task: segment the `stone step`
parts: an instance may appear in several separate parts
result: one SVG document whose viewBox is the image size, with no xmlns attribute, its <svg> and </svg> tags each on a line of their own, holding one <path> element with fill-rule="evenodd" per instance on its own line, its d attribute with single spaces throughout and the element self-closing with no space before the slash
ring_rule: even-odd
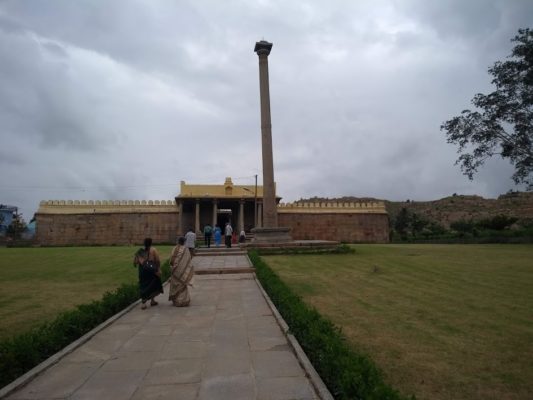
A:
<svg viewBox="0 0 533 400">
<path fill-rule="evenodd" d="M 195 257 L 208 257 L 227 256 L 243 256 L 247 254 L 247 253 L 243 251 L 241 252 L 233 252 L 229 254 L 227 253 L 215 252 L 211 252 L 205 253 L 197 252 L 195 253 Z"/>
<path fill-rule="evenodd" d="M 196 249 L 195 256 L 228 256 L 245 255 L 248 253 L 240 247 L 224 248 L 226 247 L 212 248 L 201 247 Z"/>
<path fill-rule="evenodd" d="M 203 269 L 199 268 L 194 271 L 196 275 L 220 274 L 225 274 L 248 273 L 254 273 L 255 269 L 252 267 L 223 267 L 219 268 L 207 268 Z"/>
<path fill-rule="evenodd" d="M 196 242 L 199 243 L 201 243 L 203 245 L 205 242 L 205 238 L 203 234 L 197 234 L 196 238 Z M 246 242 L 250 242 L 253 240 L 254 236 L 254 234 L 250 232 L 246 232 Z M 221 243 L 224 244 L 224 236 L 222 236 Z M 211 241 L 212 246 L 214 242 L 214 238 L 212 236 Z M 238 241 L 238 236 L 237 239 Z"/>
<path fill-rule="evenodd" d="M 234 252 L 243 251 L 243 249 L 238 245 L 232 245 L 231 249 L 224 246 L 217 247 L 213 246 L 209 248 L 205 246 L 201 246 L 196 248 L 197 251 L 211 252 L 215 252 L 216 251 L 229 253 Z"/>
</svg>

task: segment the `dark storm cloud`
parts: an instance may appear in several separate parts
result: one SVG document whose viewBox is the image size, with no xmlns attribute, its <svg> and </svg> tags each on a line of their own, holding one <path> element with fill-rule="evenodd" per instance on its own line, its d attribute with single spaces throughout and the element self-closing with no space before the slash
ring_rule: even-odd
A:
<svg viewBox="0 0 533 400">
<path fill-rule="evenodd" d="M 492 57 L 501 57 L 502 50 L 506 50 L 505 55 L 509 54 L 509 40 L 517 34 L 518 28 L 531 26 L 531 18 L 533 14 L 533 3 L 528 0 L 496 0 L 492 1 L 476 0 L 467 1 L 453 0 L 431 2 L 420 0 L 413 0 L 399 3 L 398 10 L 415 19 L 417 23 L 424 27 L 429 31 L 436 33 L 441 40 L 451 43 L 462 43 L 469 42 L 469 46 L 475 46 L 475 51 L 471 51 L 471 56 L 477 58 L 482 62 L 491 64 L 497 60 Z"/>
<path fill-rule="evenodd" d="M 3 141 L 11 143 L 11 151 L 0 154 L 4 173 L 1 183 L 5 188 L 14 183 L 27 189 L 4 192 L 2 201 L 20 205 L 31 213 L 42 198 L 99 199 L 171 199 L 179 191 L 179 181 L 222 183 L 225 176 L 233 176 L 237 183 L 253 183 L 253 175 L 261 173 L 257 57 L 252 51 L 254 42 L 262 37 L 275 43 L 270 60 L 270 73 L 275 171 L 280 195 L 289 200 L 317 195 L 328 197 L 348 195 L 403 199 L 432 199 L 458 192 L 494 196 L 512 187 L 510 165 L 494 159 L 470 183 L 454 164 L 457 149 L 447 144 L 439 124 L 467 107 L 474 93 L 491 91 L 487 67 L 510 53 L 510 37 L 533 20 L 533 3 L 526 1 L 460 1 L 428 2 L 420 0 L 364 2 L 212 1 L 63 1 L 5 1 L 0 4 L 0 116 Z"/>
</svg>

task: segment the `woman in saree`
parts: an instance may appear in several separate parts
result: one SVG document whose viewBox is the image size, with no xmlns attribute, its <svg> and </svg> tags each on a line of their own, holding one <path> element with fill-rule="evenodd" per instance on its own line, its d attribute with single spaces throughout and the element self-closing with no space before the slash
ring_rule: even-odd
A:
<svg viewBox="0 0 533 400">
<path fill-rule="evenodd" d="M 189 295 L 188 287 L 194 274 L 191 255 L 189 250 L 185 245 L 185 238 L 181 237 L 178 240 L 178 244 L 172 249 L 170 260 L 171 272 L 169 298 L 175 307 L 184 307 L 189 305 L 190 301 L 190 293 Z"/>
<path fill-rule="evenodd" d="M 157 250 L 152 245 L 152 238 L 145 238 L 144 243 L 144 248 L 140 248 L 136 253 L 134 259 L 133 264 L 138 267 L 139 273 L 139 284 L 140 296 L 142 300 L 142 309 L 147 309 L 146 302 L 150 299 L 150 305 L 155 306 L 159 304 L 153 299 L 159 294 L 163 293 L 163 289 L 161 281 L 160 260 Z"/>
</svg>

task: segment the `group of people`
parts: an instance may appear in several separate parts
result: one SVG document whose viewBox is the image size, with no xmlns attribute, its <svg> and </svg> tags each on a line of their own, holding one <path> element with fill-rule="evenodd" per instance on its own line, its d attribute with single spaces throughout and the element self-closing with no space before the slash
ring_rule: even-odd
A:
<svg viewBox="0 0 533 400">
<path fill-rule="evenodd" d="M 217 224 L 213 230 L 210 224 L 206 224 L 203 231 L 204 235 L 204 239 L 207 246 L 209 249 L 211 246 L 211 237 L 214 236 L 214 242 L 216 247 L 220 247 L 222 236 L 222 231 Z M 232 243 L 236 243 L 236 235 L 232 227 L 230 222 L 226 222 L 224 229 L 224 233 L 225 245 L 227 248 L 231 248 Z M 244 230 L 242 230 L 239 236 L 239 242 L 244 243 L 246 239 L 246 235 Z"/>
<path fill-rule="evenodd" d="M 203 231 L 205 243 L 209 249 L 211 246 L 211 239 L 213 236 L 215 246 L 218 247 L 221 245 L 222 236 L 222 232 L 221 228 L 217 225 L 213 228 L 210 224 L 206 224 Z M 229 222 L 226 223 L 225 231 L 224 235 L 226 235 L 228 227 L 229 225 L 229 229 L 232 230 L 231 226 Z"/>
<path fill-rule="evenodd" d="M 133 264 L 138 268 L 139 276 L 139 286 L 141 301 L 141 308 L 146 310 L 148 301 L 152 307 L 158 305 L 154 298 L 163 293 L 163 289 L 161 279 L 161 267 L 160 258 L 156 248 L 152 246 L 152 239 L 147 237 L 144 241 L 144 247 L 139 249 L 135 254 Z M 170 266 L 171 272 L 169 290 L 169 299 L 174 306 L 181 307 L 190 305 L 190 295 L 188 289 L 194 274 L 192 263 L 192 255 L 185 243 L 187 239 L 180 237 L 176 246 L 172 249 L 170 257 Z"/>
<path fill-rule="evenodd" d="M 191 227 L 184 237 L 179 237 L 177 245 L 173 248 L 170 257 L 170 264 L 171 272 L 169 292 L 169 300 L 177 307 L 189 306 L 190 302 L 190 295 L 188 289 L 194 274 L 192 259 L 195 253 L 196 241 L 196 235 Z M 160 258 L 156 248 L 152 246 L 152 239 L 147 237 L 144 241 L 144 247 L 140 248 L 135 254 L 133 262 L 134 266 L 138 268 L 140 297 L 142 303 L 141 308 L 146 310 L 148 301 L 151 306 L 159 305 L 154 298 L 163 293 Z M 222 231 L 218 225 L 213 229 L 208 223 L 203 231 L 207 247 L 211 246 L 211 236 L 214 236 L 214 241 L 217 248 L 221 243 Z M 235 236 L 231 224 L 227 222 L 224 229 L 225 245 L 230 249 Z M 239 242 L 243 243 L 247 239 L 243 230 L 239 237 Z"/>
</svg>

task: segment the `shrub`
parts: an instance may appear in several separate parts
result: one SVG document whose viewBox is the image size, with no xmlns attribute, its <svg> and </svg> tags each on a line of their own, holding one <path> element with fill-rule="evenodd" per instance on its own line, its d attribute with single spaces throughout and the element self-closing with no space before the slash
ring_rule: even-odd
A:
<svg viewBox="0 0 533 400">
<path fill-rule="evenodd" d="M 365 355 L 356 353 L 347 344 L 339 328 L 323 317 L 314 309 L 307 306 L 267 265 L 254 250 L 249 255 L 256 269 L 257 277 L 287 323 L 322 379 L 336 399 L 405 399 L 398 392 L 383 382 L 382 374 L 372 361 Z"/>
<path fill-rule="evenodd" d="M 507 215 L 496 215 L 496 216 L 478 221 L 476 225 L 481 229 L 496 230 L 503 230 L 514 224 L 514 223 L 518 221 L 518 218 L 506 216 Z"/>
<path fill-rule="evenodd" d="M 297 248 L 259 248 L 254 250 L 257 254 L 262 255 L 305 255 L 328 254 L 346 254 L 353 253 L 357 250 L 347 244 L 344 243 L 332 248 L 315 248 L 311 247 L 309 248 L 305 247 Z"/>
<path fill-rule="evenodd" d="M 161 278 L 162 282 L 164 282 L 170 278 L 170 261 L 168 260 L 161 265 L 161 270 L 162 274 Z"/>
<path fill-rule="evenodd" d="M 458 232 L 463 234 L 466 233 L 470 233 L 474 230 L 475 226 L 474 222 L 472 220 L 468 220 L 462 219 L 463 220 L 459 220 L 455 221 L 450 224 L 450 228 Z"/>
</svg>

